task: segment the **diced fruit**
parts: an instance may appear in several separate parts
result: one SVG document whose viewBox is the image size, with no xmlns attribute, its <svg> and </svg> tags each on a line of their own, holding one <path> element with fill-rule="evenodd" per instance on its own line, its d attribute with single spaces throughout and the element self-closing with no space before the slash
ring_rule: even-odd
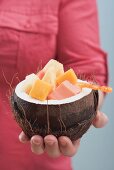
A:
<svg viewBox="0 0 114 170">
<path fill-rule="evenodd" d="M 34 74 L 34 73 L 27 76 L 26 77 L 24 81 L 25 81 L 24 91 L 33 98 L 40 100 L 46 100 L 49 95 L 50 100 L 51 99 L 61 99 L 73 96 L 73 95 L 77 94 L 79 89 L 77 90 L 76 86 L 73 85 L 76 84 L 77 80 L 77 77 L 74 72 L 73 69 L 70 69 L 64 73 L 64 71 L 63 64 L 62 64 L 57 61 L 53 59 L 47 63 L 45 67 L 36 74 Z M 60 87 L 57 87 L 58 86 Z"/>
<path fill-rule="evenodd" d="M 52 67 L 50 67 L 46 72 L 42 80 L 52 85 L 53 89 L 55 89 L 56 81 L 56 75 L 54 71 L 54 68 Z"/>
<path fill-rule="evenodd" d="M 43 78 L 45 74 L 43 70 L 40 70 L 37 74 L 40 80 L 41 79 Z"/>
<path fill-rule="evenodd" d="M 31 97 L 42 101 L 47 99 L 47 97 L 52 90 L 52 86 L 48 83 L 42 80 L 36 80 L 32 87 L 32 88 L 29 94 Z"/>
<path fill-rule="evenodd" d="M 30 85 L 29 84 L 26 88 L 25 92 L 28 94 L 29 94 L 31 89 L 32 89 L 32 86 Z"/>
<path fill-rule="evenodd" d="M 35 81 L 39 79 L 38 76 L 33 73 L 31 74 L 27 76 L 26 75 L 25 81 L 27 86 L 26 87 L 26 88 L 30 88 L 30 85 L 32 88 L 32 84 L 33 85 Z"/>
<path fill-rule="evenodd" d="M 50 68 L 53 67 L 54 68 L 54 72 L 56 76 L 59 76 L 65 73 L 64 72 L 63 64 L 62 64 L 59 62 L 53 59 L 51 59 L 45 66 L 43 69 L 44 73 L 45 72 Z"/>
<path fill-rule="evenodd" d="M 24 85 L 23 89 L 28 95 L 30 91 L 32 87 L 32 85 L 33 85 L 35 81 L 39 79 L 38 76 L 33 73 L 31 74 L 26 76 L 25 81 L 24 79 L 25 83 L 25 85 Z"/>
<path fill-rule="evenodd" d="M 75 95 L 81 92 L 81 88 L 78 86 L 72 84 L 68 81 L 67 80 L 63 82 L 54 90 L 56 91 L 54 91 L 48 95 L 48 99 L 57 100 L 61 100 Z"/>
<path fill-rule="evenodd" d="M 27 75 L 25 79 L 28 80 L 28 83 L 34 83 L 32 82 L 38 79 L 38 76 L 36 74 L 32 73 L 33 74 Z"/>
<path fill-rule="evenodd" d="M 76 84 L 77 80 L 77 77 L 74 71 L 72 70 L 74 69 L 70 69 L 67 71 L 62 75 L 58 77 L 56 81 L 57 85 L 60 85 L 63 81 L 67 80 L 73 84 Z"/>
</svg>

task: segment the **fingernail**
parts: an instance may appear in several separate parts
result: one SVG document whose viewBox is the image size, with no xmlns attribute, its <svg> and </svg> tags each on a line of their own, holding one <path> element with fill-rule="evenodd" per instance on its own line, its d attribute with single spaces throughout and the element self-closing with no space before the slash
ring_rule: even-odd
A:
<svg viewBox="0 0 114 170">
<path fill-rule="evenodd" d="M 50 140 L 46 140 L 45 142 L 49 145 L 51 146 L 54 145 L 55 142 Z"/>
<path fill-rule="evenodd" d="M 34 144 L 39 145 L 41 145 L 41 143 L 38 139 L 34 139 L 32 140 Z"/>
<path fill-rule="evenodd" d="M 66 141 L 61 141 L 61 145 L 64 146 L 66 146 Z"/>
<path fill-rule="evenodd" d="M 19 140 L 22 142 L 23 142 L 27 141 L 27 137 L 24 135 L 20 134 L 19 136 Z"/>
</svg>

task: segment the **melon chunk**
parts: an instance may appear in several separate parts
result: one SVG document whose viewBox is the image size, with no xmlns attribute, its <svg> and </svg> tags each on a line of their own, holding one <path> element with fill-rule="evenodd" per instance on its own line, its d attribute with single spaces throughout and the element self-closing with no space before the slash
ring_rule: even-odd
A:
<svg viewBox="0 0 114 170">
<path fill-rule="evenodd" d="M 25 80 L 25 84 L 23 88 L 24 88 L 24 90 L 28 95 L 30 91 L 32 87 L 32 85 L 33 85 L 35 81 L 39 79 L 38 76 L 33 73 L 31 74 L 26 76 Z"/>
<path fill-rule="evenodd" d="M 56 78 L 55 69 L 52 67 L 50 67 L 46 72 L 42 80 L 52 85 L 54 91 L 56 84 Z"/>
<path fill-rule="evenodd" d="M 56 80 L 57 85 L 60 85 L 63 81 L 67 80 L 73 84 L 76 84 L 77 80 L 77 77 L 74 71 L 72 70 L 74 69 L 70 69 L 63 74 L 64 75 L 59 76 Z"/>
<path fill-rule="evenodd" d="M 59 76 L 63 74 L 64 74 L 64 69 L 63 64 L 62 64 L 59 62 L 53 59 L 51 59 L 45 66 L 43 69 L 44 72 L 46 73 L 47 70 L 53 67 L 54 71 L 54 73 L 57 75 L 55 76 Z"/>
<path fill-rule="evenodd" d="M 48 83 L 42 80 L 36 80 L 32 87 L 32 89 L 31 89 L 29 94 L 31 97 L 42 101 L 47 99 L 47 97 L 52 90 L 52 86 Z"/>
<path fill-rule="evenodd" d="M 48 99 L 57 100 L 61 100 L 75 95 L 81 92 L 81 88 L 78 86 L 72 84 L 68 81 L 67 80 L 63 82 L 54 90 L 56 91 L 54 91 L 48 95 Z"/>
<path fill-rule="evenodd" d="M 38 76 L 33 73 L 29 75 L 27 75 L 25 79 L 28 84 L 33 84 L 34 81 L 38 79 Z"/>
</svg>

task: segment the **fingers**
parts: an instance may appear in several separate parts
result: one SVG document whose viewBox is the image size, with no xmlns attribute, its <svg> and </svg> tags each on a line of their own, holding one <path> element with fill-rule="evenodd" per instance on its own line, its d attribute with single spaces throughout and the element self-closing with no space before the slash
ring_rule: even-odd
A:
<svg viewBox="0 0 114 170">
<path fill-rule="evenodd" d="M 70 157 L 75 155 L 77 152 L 79 148 L 80 144 L 80 139 L 76 141 L 73 143 L 72 142 L 68 137 L 64 136 L 63 136 L 58 139 L 59 141 L 59 145 L 61 153 L 66 156 L 70 156 Z"/>
<path fill-rule="evenodd" d="M 61 154 L 59 149 L 58 142 L 55 136 L 51 135 L 46 136 L 44 139 L 40 136 L 36 135 L 37 136 L 33 136 L 31 139 L 31 148 L 32 152 L 38 155 L 40 155 L 44 153 L 44 151 L 51 157 L 55 158 L 60 156 Z M 45 143 L 45 148 L 44 146 Z"/>
<path fill-rule="evenodd" d="M 19 138 L 20 142 L 24 143 L 28 142 L 29 139 L 27 137 L 24 133 L 23 131 L 22 131 L 19 136 Z"/>
<path fill-rule="evenodd" d="M 32 152 L 38 155 L 40 155 L 44 153 L 44 147 L 43 138 L 40 136 L 36 135 L 32 137 L 30 143 L 31 141 L 31 148 Z"/>
<path fill-rule="evenodd" d="M 36 135 L 32 137 L 30 141 L 31 143 L 31 148 L 32 152 L 38 155 L 40 155 L 44 153 L 45 152 L 51 157 L 55 158 L 60 156 L 62 154 L 66 156 L 73 156 L 78 150 L 80 144 L 80 140 L 78 140 L 73 143 L 72 142 L 69 138 L 65 136 L 59 137 L 58 141 L 57 138 L 55 136 L 51 135 L 46 136 L 44 139 L 40 136 L 38 135 Z M 23 143 L 27 143 L 25 142 L 29 141 L 25 134 L 23 133 L 25 132 L 21 132 L 20 136 L 19 134 L 19 140 Z"/>
<path fill-rule="evenodd" d="M 58 145 L 58 141 L 56 137 L 52 135 L 49 135 L 44 138 L 45 146 L 45 150 L 48 154 L 49 156 L 55 158 L 55 157 L 59 157 L 61 155 L 60 150 Z"/>
<path fill-rule="evenodd" d="M 108 122 L 108 117 L 103 113 L 98 111 L 96 117 L 93 122 L 93 125 L 97 128 L 101 128 L 105 126 Z"/>
<path fill-rule="evenodd" d="M 76 154 L 79 148 L 80 144 L 80 139 L 72 143 L 72 142 L 68 137 L 64 136 L 59 137 L 58 141 L 57 138 L 55 136 L 51 135 L 46 136 L 44 139 L 40 136 L 36 135 L 31 138 L 31 148 L 32 152 L 39 155 L 44 153 L 45 151 L 51 157 L 58 157 L 62 154 L 66 156 L 74 156 L 74 154 Z M 103 113 L 98 111 L 95 120 L 94 118 L 93 124 L 96 128 L 100 128 L 105 126 L 106 125 L 108 121 L 108 117 Z M 23 143 L 25 143 L 29 140 L 24 133 L 25 132 L 21 132 L 19 136 L 19 140 Z"/>
</svg>

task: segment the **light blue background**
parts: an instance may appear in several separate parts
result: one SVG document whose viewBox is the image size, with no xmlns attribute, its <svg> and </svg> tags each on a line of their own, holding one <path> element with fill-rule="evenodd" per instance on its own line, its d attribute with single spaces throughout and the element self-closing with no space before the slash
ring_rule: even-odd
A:
<svg viewBox="0 0 114 170">
<path fill-rule="evenodd" d="M 78 153 L 73 159 L 73 164 L 74 170 L 114 170 L 114 110 L 114 91 L 113 93 L 108 95 L 105 100 L 102 110 L 107 114 L 109 118 L 109 122 L 107 126 L 103 129 L 99 129 L 91 128 L 88 132 L 83 138 L 81 142 L 81 146 Z M 99 18 L 100 26 L 101 44 L 103 49 L 108 52 L 108 61 L 110 77 L 110 82 L 109 80 L 110 86 L 114 87 L 114 0 L 98 0 Z"/>
</svg>

